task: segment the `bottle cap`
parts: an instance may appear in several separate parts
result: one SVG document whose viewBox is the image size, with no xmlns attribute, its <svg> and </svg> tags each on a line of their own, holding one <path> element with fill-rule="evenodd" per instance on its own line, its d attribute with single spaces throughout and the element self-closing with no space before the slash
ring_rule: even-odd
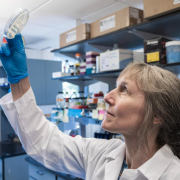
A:
<svg viewBox="0 0 180 180">
<path fill-rule="evenodd" d="M 80 53 L 76 53 L 75 55 L 76 57 L 80 57 L 82 55 Z"/>
</svg>

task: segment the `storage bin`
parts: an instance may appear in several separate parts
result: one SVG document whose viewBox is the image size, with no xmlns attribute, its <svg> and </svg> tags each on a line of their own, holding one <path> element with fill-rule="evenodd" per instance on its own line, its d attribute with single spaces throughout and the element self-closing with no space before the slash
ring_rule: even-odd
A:
<svg viewBox="0 0 180 180">
<path fill-rule="evenodd" d="M 168 42 L 166 43 L 167 59 L 167 63 L 173 63 L 180 62 L 180 41 L 170 41 L 172 42 Z"/>
</svg>

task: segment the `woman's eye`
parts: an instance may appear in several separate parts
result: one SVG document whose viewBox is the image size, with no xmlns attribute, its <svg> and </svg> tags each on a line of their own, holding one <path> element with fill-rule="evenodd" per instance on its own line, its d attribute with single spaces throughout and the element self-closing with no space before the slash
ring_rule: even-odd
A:
<svg viewBox="0 0 180 180">
<path fill-rule="evenodd" d="M 128 92 L 126 88 L 123 90 L 123 93 L 127 93 Z"/>
<path fill-rule="evenodd" d="M 126 94 L 124 93 L 128 93 L 128 91 L 126 87 L 122 87 L 121 89 L 121 93 Z"/>
</svg>

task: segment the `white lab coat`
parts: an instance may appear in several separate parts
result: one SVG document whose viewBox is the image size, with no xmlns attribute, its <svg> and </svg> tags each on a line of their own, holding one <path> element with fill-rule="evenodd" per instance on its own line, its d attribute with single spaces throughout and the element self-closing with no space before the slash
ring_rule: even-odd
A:
<svg viewBox="0 0 180 180">
<path fill-rule="evenodd" d="M 37 106 L 32 89 L 30 88 L 28 92 L 22 97 L 13 103 L 11 92 L 1 99 L 0 103 L 10 123 L 19 137 L 25 148 L 27 153 L 39 162 L 43 164 L 48 168 L 57 171 L 70 174 L 88 180 L 117 180 L 125 154 L 125 144 L 120 140 L 115 139 L 109 140 L 105 140 L 90 138 L 87 139 L 80 136 L 73 138 L 63 133 L 53 124 L 44 117 L 43 113 Z M 174 155 L 169 147 L 165 145 L 148 161 L 136 170 L 129 169 L 124 171 L 120 180 L 180 180 L 180 160 Z"/>
</svg>

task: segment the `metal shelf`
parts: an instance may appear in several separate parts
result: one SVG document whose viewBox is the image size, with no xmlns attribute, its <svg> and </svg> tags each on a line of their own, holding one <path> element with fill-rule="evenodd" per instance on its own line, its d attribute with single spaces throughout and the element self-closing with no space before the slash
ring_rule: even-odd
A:
<svg viewBox="0 0 180 180">
<path fill-rule="evenodd" d="M 131 26 L 102 36 L 95 38 L 87 40 L 85 40 L 63 48 L 52 50 L 51 52 L 55 53 L 72 54 L 79 52 L 79 53 L 84 54 L 88 51 L 97 51 L 102 52 L 95 46 L 99 45 L 102 46 L 113 47 L 114 44 L 118 44 L 119 48 L 134 49 L 140 48 L 143 47 L 143 39 L 128 32 L 135 30 L 152 33 L 155 34 L 163 36 L 169 36 L 173 38 L 179 38 L 180 36 L 180 26 L 177 25 L 180 24 L 180 11 L 177 11 L 177 12 L 161 17 L 154 19 L 150 21 L 146 21 L 137 25 Z"/>
<path fill-rule="evenodd" d="M 176 63 L 165 64 L 160 67 L 168 67 L 180 65 L 180 62 L 178 62 Z"/>
<path fill-rule="evenodd" d="M 92 80 L 97 77 L 110 78 L 110 77 L 113 78 L 117 78 L 122 70 L 116 70 L 114 71 L 110 71 L 97 73 L 91 74 L 87 75 L 89 74 L 81 75 L 71 76 L 67 76 L 58 78 L 52 78 L 52 80 L 60 80 L 64 81 L 65 79 L 65 81 L 72 80 L 81 80 L 85 81 L 88 80 Z"/>
<path fill-rule="evenodd" d="M 10 88 L 10 85 L 5 86 L 4 84 L 4 86 L 0 86 L 0 88 Z"/>
</svg>

